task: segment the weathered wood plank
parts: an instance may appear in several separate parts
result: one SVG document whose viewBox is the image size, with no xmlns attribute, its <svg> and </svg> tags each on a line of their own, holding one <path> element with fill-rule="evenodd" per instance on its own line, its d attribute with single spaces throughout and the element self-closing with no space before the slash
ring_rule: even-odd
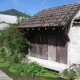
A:
<svg viewBox="0 0 80 80">
<path fill-rule="evenodd" d="M 37 53 L 36 48 L 37 50 L 37 46 L 35 32 L 31 37 L 32 46 L 31 46 L 29 54 L 31 56 L 36 57 Z"/>
<path fill-rule="evenodd" d="M 56 61 L 56 37 L 55 33 L 51 33 L 53 34 L 49 34 L 48 37 L 48 60 Z"/>
<path fill-rule="evenodd" d="M 61 63 L 65 63 L 66 65 L 67 61 L 67 42 L 61 30 L 60 33 L 58 29 L 53 31 L 52 30 L 48 31 L 44 30 L 46 31 L 41 30 L 43 31 L 37 31 L 33 32 L 31 39 L 32 44 L 32 48 L 31 48 L 29 56 L 30 54 L 31 56 L 43 59 L 46 59 L 54 61 Z"/>
<path fill-rule="evenodd" d="M 42 33 L 41 34 L 41 38 L 42 50 L 42 59 L 46 59 L 47 61 L 48 57 L 48 37 L 47 39 L 48 36 L 46 32 L 46 31 Z"/>
<path fill-rule="evenodd" d="M 64 63 L 67 64 L 67 42 L 64 38 L 63 34 L 60 32 L 58 33 L 57 34 L 57 41 L 56 54 L 56 61 L 60 63 Z"/>
</svg>

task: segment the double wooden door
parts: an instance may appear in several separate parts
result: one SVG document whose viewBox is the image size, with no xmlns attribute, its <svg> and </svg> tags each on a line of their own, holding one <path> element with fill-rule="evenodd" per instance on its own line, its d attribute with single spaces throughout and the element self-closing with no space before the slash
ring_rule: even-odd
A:
<svg viewBox="0 0 80 80">
<path fill-rule="evenodd" d="M 59 32 L 61 33 L 57 32 L 58 33 L 54 32 L 52 35 L 52 32 L 49 36 L 48 34 L 48 59 L 56 62 L 63 63 L 67 64 L 67 42 L 64 37 L 63 34 L 64 33 Z"/>
<path fill-rule="evenodd" d="M 61 33 L 57 32 L 55 32 L 51 31 L 53 32 L 49 32 L 45 31 L 47 32 L 37 32 L 34 34 L 33 35 L 31 39 L 32 41 L 32 47 L 30 51 L 30 54 L 31 56 L 43 59 L 50 60 L 61 63 L 63 63 L 67 64 L 67 43 L 65 39 L 64 38 L 63 34 L 60 32 Z"/>
</svg>

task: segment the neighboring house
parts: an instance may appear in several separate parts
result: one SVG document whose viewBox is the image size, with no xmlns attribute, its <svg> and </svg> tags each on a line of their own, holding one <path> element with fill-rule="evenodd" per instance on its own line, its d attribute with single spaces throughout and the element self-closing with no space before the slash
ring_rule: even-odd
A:
<svg viewBox="0 0 80 80">
<path fill-rule="evenodd" d="M 8 10 L 0 12 L 0 29 L 2 29 L 2 27 L 7 27 L 6 23 L 7 24 L 12 23 L 16 23 L 17 21 L 17 16 L 23 17 L 24 15 L 28 16 L 27 15 L 21 12 L 14 9 L 9 9 L 11 10 Z"/>
<path fill-rule="evenodd" d="M 28 31 L 31 36 L 30 35 L 30 40 L 32 43 L 32 48 L 30 50 L 29 54 L 29 58 L 33 60 L 34 61 L 36 61 L 43 65 L 44 67 L 49 68 L 51 69 L 60 71 L 64 69 L 69 66 L 69 65 L 74 63 L 76 64 L 80 64 L 80 3 L 73 3 L 75 4 L 70 4 L 57 7 L 46 9 L 41 11 L 36 14 L 31 18 L 23 24 L 19 26 L 19 28 L 24 30 Z"/>
<path fill-rule="evenodd" d="M 4 30 L 5 28 L 9 26 L 9 24 L 5 22 L 0 22 L 0 30 Z"/>
</svg>

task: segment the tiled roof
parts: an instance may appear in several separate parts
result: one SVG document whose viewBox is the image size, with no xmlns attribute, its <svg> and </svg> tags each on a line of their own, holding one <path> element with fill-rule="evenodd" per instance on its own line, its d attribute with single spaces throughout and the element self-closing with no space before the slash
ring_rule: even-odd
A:
<svg viewBox="0 0 80 80">
<path fill-rule="evenodd" d="M 36 14 L 31 18 L 21 25 L 20 24 L 19 28 L 23 28 L 38 27 L 60 27 L 64 26 L 65 27 L 77 12 L 78 11 L 80 7 L 80 3 L 73 3 L 75 4 L 70 4 L 57 7 L 46 9 L 41 11 Z"/>
<path fill-rule="evenodd" d="M 0 14 L 12 15 L 16 16 L 17 15 L 22 16 L 27 15 L 23 13 L 14 9 L 9 9 L 11 10 L 8 10 L 0 12 Z"/>
</svg>

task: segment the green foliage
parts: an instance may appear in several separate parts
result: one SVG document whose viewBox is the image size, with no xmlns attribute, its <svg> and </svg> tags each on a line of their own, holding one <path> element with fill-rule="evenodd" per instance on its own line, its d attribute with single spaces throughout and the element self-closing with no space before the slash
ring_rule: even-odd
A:
<svg viewBox="0 0 80 80">
<path fill-rule="evenodd" d="M 20 61 L 20 59 L 17 54 L 14 54 L 13 57 L 13 59 L 15 63 L 19 63 Z"/>
<path fill-rule="evenodd" d="M 9 69 L 9 71 L 15 73 L 23 75 L 31 75 L 32 77 L 36 76 L 40 76 L 49 77 L 58 78 L 58 75 L 50 73 L 51 72 L 45 69 L 37 63 L 35 62 L 31 62 L 27 64 L 13 64 Z"/>
<path fill-rule="evenodd" d="M 58 75 L 56 74 L 52 74 L 54 73 L 46 72 L 48 73 L 40 74 L 40 76 L 45 77 L 57 78 L 58 78 Z"/>
<path fill-rule="evenodd" d="M 4 53 L 5 51 L 4 47 L 3 49 L 2 47 L 1 52 Z"/>
<path fill-rule="evenodd" d="M 19 24 L 23 23 L 26 19 L 26 17 L 22 16 L 24 17 L 21 17 L 17 15 L 17 23 Z"/>
<path fill-rule="evenodd" d="M 5 59 L 0 57 L 0 63 L 2 63 L 6 60 Z"/>
<path fill-rule="evenodd" d="M 2 47 L 2 50 L 0 50 L 0 54 L 1 52 L 3 56 L 3 53 L 5 53 L 5 50 L 4 50 L 6 47 L 6 53 L 8 53 L 8 55 L 11 55 L 15 63 L 19 63 L 25 55 L 25 53 L 26 55 L 28 51 L 28 47 L 31 45 L 30 41 L 28 41 L 26 37 L 20 30 L 15 27 L 16 26 L 18 26 L 27 20 L 25 19 L 31 17 L 29 15 L 25 15 L 21 17 L 17 15 L 17 23 L 13 24 L 10 24 L 9 27 L 8 26 L 5 30 L 1 31 L 0 32 L 0 47 Z"/>
<path fill-rule="evenodd" d="M 11 65 L 11 68 L 10 66 L 9 71 L 14 73 L 21 74 L 22 74 L 23 71 L 21 71 L 25 68 L 24 67 L 23 68 L 24 64 L 18 64 L 20 63 Z"/>
<path fill-rule="evenodd" d="M 9 61 L 4 61 L 6 62 L 0 63 L 0 67 L 7 67 L 11 65 Z"/>
<path fill-rule="evenodd" d="M 1 42 L 0 41 L 2 48 L 4 45 L 7 49 L 10 54 L 11 52 L 11 55 L 15 57 L 12 58 L 14 58 L 15 62 L 17 61 L 18 62 L 20 60 L 24 57 L 24 53 L 25 54 L 29 51 L 27 49 L 30 43 L 26 38 L 24 35 L 25 34 L 22 34 L 20 30 L 19 31 L 16 27 L 10 26 L 9 27 L 2 31 L 0 36 Z M 3 48 L 1 52 L 4 52 L 4 50 Z M 19 60 L 18 61 L 16 60 L 15 59 L 16 59 L 19 58 Z"/>
<path fill-rule="evenodd" d="M 1 47 L 3 48 L 0 48 L 0 54 L 1 56 L 5 56 L 6 55 L 6 51 L 5 48 Z"/>
<path fill-rule="evenodd" d="M 35 62 L 31 62 L 27 64 L 13 64 L 10 68 L 9 70 L 14 73 L 27 75 L 31 75 L 32 77 L 35 76 L 39 76 L 42 69 L 42 66 L 39 66 L 39 64 Z"/>
<path fill-rule="evenodd" d="M 5 50 L 4 48 L 0 48 L 0 54 L 2 54 L 6 51 Z"/>
<path fill-rule="evenodd" d="M 25 71 L 26 71 L 25 74 L 28 74 L 32 76 L 32 77 L 35 76 L 39 76 L 42 69 L 42 65 L 41 67 L 38 63 L 34 62 L 30 62 L 32 63 L 28 63 L 26 68 Z"/>
<path fill-rule="evenodd" d="M 77 75 L 76 73 L 73 69 L 67 70 L 69 69 L 65 69 L 62 74 L 63 74 L 64 79 L 65 78 L 68 78 L 74 80 L 76 77 L 77 79 Z"/>
<path fill-rule="evenodd" d="M 26 15 L 25 13 L 25 15 L 21 17 L 22 16 L 17 15 L 17 24 L 21 24 L 25 22 L 25 21 L 31 17 L 30 15 Z"/>
</svg>

